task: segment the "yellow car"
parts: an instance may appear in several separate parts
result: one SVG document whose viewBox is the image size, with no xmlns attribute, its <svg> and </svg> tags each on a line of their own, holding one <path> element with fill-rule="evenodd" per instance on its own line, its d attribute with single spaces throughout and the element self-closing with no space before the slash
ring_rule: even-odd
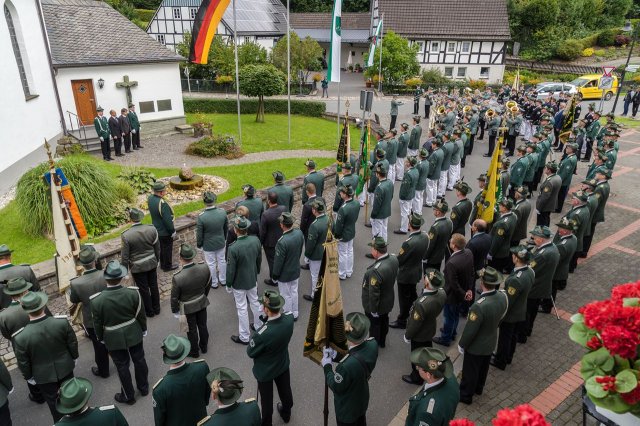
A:
<svg viewBox="0 0 640 426">
<path fill-rule="evenodd" d="M 572 81 L 571 84 L 576 86 L 579 98 L 582 99 L 601 99 L 604 90 L 604 99 L 609 101 L 618 90 L 618 78 L 614 75 L 612 88 L 608 89 L 598 89 L 602 75 L 598 74 L 590 74 L 588 75 L 584 75 Z"/>
</svg>

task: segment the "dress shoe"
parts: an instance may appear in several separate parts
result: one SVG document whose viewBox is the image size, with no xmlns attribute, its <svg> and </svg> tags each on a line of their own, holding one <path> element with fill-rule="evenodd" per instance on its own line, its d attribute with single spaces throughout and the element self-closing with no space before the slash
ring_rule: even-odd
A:
<svg viewBox="0 0 640 426">
<path fill-rule="evenodd" d="M 199 356 L 200 356 L 198 352 L 191 352 L 186 356 L 193 358 L 199 358 Z"/>
<path fill-rule="evenodd" d="M 118 393 L 114 395 L 115 402 L 116 401 L 117 402 L 126 404 L 131 405 L 135 404 L 136 401 L 135 398 L 127 399 L 125 395 L 122 393 Z"/>
<path fill-rule="evenodd" d="M 149 394 L 149 390 L 148 388 L 144 390 L 140 390 L 141 395 L 143 396 L 147 396 Z"/>
<path fill-rule="evenodd" d="M 264 282 L 266 285 L 273 286 L 277 287 L 279 285 L 272 280 L 270 279 L 265 279 Z"/>
<path fill-rule="evenodd" d="M 138 146 L 139 149 L 145 148 L 142 146 Z"/>
<path fill-rule="evenodd" d="M 466 399 L 460 398 L 459 402 L 467 405 L 471 405 L 472 403 L 472 399 Z"/>
<path fill-rule="evenodd" d="M 147 313 L 144 315 L 148 318 L 152 318 L 156 315 L 153 313 Z"/>
<path fill-rule="evenodd" d="M 230 337 L 233 342 L 244 345 L 248 345 L 250 343 L 248 342 L 242 341 L 238 335 L 233 335 Z"/>
<path fill-rule="evenodd" d="M 200 350 L 202 354 L 206 354 L 208 350 L 206 347 L 202 348 L 201 346 Z"/>
<path fill-rule="evenodd" d="M 130 153 L 133 151 L 130 150 L 126 150 L 125 153 Z"/>
<path fill-rule="evenodd" d="M 136 147 L 134 147 L 133 150 L 138 150 L 138 148 Z"/>
<path fill-rule="evenodd" d="M 299 267 L 304 270 L 308 270 L 310 269 L 309 264 L 305 264 L 307 263 L 303 264 Z"/>
<path fill-rule="evenodd" d="M 547 309 L 545 308 L 539 307 L 538 312 L 540 313 L 549 314 L 551 313 L 551 309 Z"/>
<path fill-rule="evenodd" d="M 495 357 L 491 357 L 490 361 L 490 365 L 491 365 L 499 369 L 504 371 L 506 368 L 506 366 L 502 364 L 498 363 L 497 359 Z"/>
<path fill-rule="evenodd" d="M 374 259 L 373 255 L 371 253 L 367 253 L 366 255 L 365 253 L 365 257 L 372 259 Z"/>
<path fill-rule="evenodd" d="M 121 153 L 119 153 L 114 155 L 117 157 L 120 157 L 125 156 Z"/>
<path fill-rule="evenodd" d="M 297 322 L 298 321 L 298 317 L 294 317 L 294 322 Z"/>
<path fill-rule="evenodd" d="M 219 287 L 219 284 L 213 284 L 211 287 L 211 288 L 216 289 L 220 288 Z"/>
<path fill-rule="evenodd" d="M 399 229 L 393 231 L 394 234 L 402 235 L 406 235 L 408 233 L 407 231 L 403 231 Z"/>
<path fill-rule="evenodd" d="M 424 203 L 423 206 L 426 207 L 430 208 L 433 207 L 433 204 L 428 203 Z"/>
<path fill-rule="evenodd" d="M 109 373 L 105 374 L 100 373 L 99 368 L 95 366 L 93 366 L 92 368 L 91 366 L 91 370 L 93 374 L 93 375 L 104 378 L 108 378 L 109 377 Z"/>
<path fill-rule="evenodd" d="M 105 160 L 108 161 L 114 161 L 114 159 L 110 157 L 109 157 Z"/>
<path fill-rule="evenodd" d="M 489 154 L 483 154 L 483 157 L 491 157 L 491 155 Z"/>
<path fill-rule="evenodd" d="M 289 423 L 291 415 L 290 414 L 290 413 L 287 414 L 283 413 L 284 409 L 281 402 L 278 402 L 277 405 L 277 410 L 280 416 L 285 423 Z"/>
<path fill-rule="evenodd" d="M 46 402 L 44 398 L 36 398 L 33 394 L 29 393 L 28 395 L 28 399 L 33 402 L 39 404 L 43 404 Z"/>
<path fill-rule="evenodd" d="M 397 321 L 393 321 L 389 323 L 389 327 L 391 328 L 398 329 L 405 329 L 406 327 L 406 323 Z"/>
<path fill-rule="evenodd" d="M 313 297 L 311 295 L 305 294 L 303 295 L 303 299 L 311 302 L 313 301 Z"/>
<path fill-rule="evenodd" d="M 432 342 L 442 346 L 449 347 L 451 343 L 450 341 L 448 342 L 447 342 L 443 339 L 440 337 L 434 337 L 432 340 Z"/>
<path fill-rule="evenodd" d="M 365 223 L 364 226 L 368 228 L 372 228 L 372 225 L 369 223 Z"/>
<path fill-rule="evenodd" d="M 403 375 L 402 378 L 403 381 L 409 384 L 416 385 L 422 385 L 424 381 L 420 380 L 414 380 L 411 375 Z"/>
</svg>

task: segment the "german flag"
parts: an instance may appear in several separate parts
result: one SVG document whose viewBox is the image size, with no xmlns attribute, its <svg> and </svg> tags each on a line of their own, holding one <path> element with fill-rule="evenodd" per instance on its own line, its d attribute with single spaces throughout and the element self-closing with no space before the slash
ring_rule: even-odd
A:
<svg viewBox="0 0 640 426">
<path fill-rule="evenodd" d="M 197 64 L 206 64 L 208 61 L 208 56 L 211 43 L 216 32 L 220 21 L 231 0 L 203 0 L 196 16 L 194 23 L 190 49 L 189 62 Z"/>
</svg>

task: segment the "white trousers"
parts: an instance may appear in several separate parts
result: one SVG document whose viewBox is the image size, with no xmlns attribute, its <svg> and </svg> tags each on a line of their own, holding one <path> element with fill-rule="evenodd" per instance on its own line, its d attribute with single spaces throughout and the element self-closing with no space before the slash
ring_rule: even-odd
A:
<svg viewBox="0 0 640 426">
<path fill-rule="evenodd" d="M 418 150 L 408 149 L 407 152 L 407 156 L 417 156 L 418 154 Z"/>
<path fill-rule="evenodd" d="M 402 158 L 398 157 L 395 166 L 395 170 L 397 179 L 402 180 L 404 176 L 404 168 L 405 158 Z"/>
<path fill-rule="evenodd" d="M 406 232 L 408 231 L 409 215 L 411 212 L 413 204 L 416 200 L 414 196 L 414 199 L 405 201 L 406 200 L 399 200 L 400 208 L 401 219 L 400 230 Z M 414 211 L 418 212 L 422 212 L 422 204 L 420 199 L 420 208 Z"/>
<path fill-rule="evenodd" d="M 418 213 L 422 213 L 423 202 L 423 198 L 425 191 L 423 190 L 416 190 L 415 193 L 413 200 L 411 202 L 411 210 L 414 212 Z M 401 203 L 401 207 L 402 209 L 402 205 Z M 403 214 L 402 211 L 401 214 Z"/>
<path fill-rule="evenodd" d="M 388 242 L 387 235 L 388 217 L 383 219 L 371 219 L 372 231 L 372 237 L 381 236 L 384 240 Z"/>
<path fill-rule="evenodd" d="M 346 242 L 338 241 L 339 267 L 338 265 L 339 273 L 339 277 L 343 279 L 351 277 L 353 270 L 353 239 Z"/>
<path fill-rule="evenodd" d="M 426 196 L 425 203 L 431 205 L 435 204 L 436 200 L 437 192 L 438 181 L 430 179 L 427 179 L 426 184 L 427 182 L 427 186 L 425 192 L 426 192 Z"/>
<path fill-rule="evenodd" d="M 313 296 L 318 280 L 321 264 L 321 260 L 309 260 L 309 264 L 311 279 L 311 286 L 310 290 L 309 295 Z"/>
<path fill-rule="evenodd" d="M 446 171 L 441 171 L 440 177 L 438 183 L 437 192 L 437 196 L 440 197 L 444 197 L 445 195 L 447 185 L 448 175 L 448 170 L 444 170 Z"/>
<path fill-rule="evenodd" d="M 393 184 L 395 181 L 396 176 L 396 172 L 395 167 L 393 167 L 390 165 L 387 175 L 387 179 Z"/>
<path fill-rule="evenodd" d="M 299 280 L 298 279 L 288 282 L 278 281 L 278 287 L 280 294 L 284 299 L 285 303 L 283 308 L 284 312 L 290 312 L 293 314 L 294 318 L 298 318 L 299 313 L 298 306 L 298 284 Z"/>
<path fill-rule="evenodd" d="M 262 325 L 262 321 L 259 318 L 261 311 L 257 294 L 257 286 L 247 290 L 243 290 L 233 289 L 233 295 L 235 300 L 239 324 L 239 338 L 244 342 L 248 342 L 250 337 L 250 332 L 248 310 L 248 304 L 253 314 L 253 323 L 256 330 Z"/>
<path fill-rule="evenodd" d="M 369 208 L 371 208 L 373 203 L 374 197 L 375 194 L 373 192 L 369 192 L 365 189 L 358 197 L 361 207 L 363 207 L 365 203 L 366 200 L 367 204 L 368 202 Z"/>
<path fill-rule="evenodd" d="M 214 252 L 206 251 L 203 252 L 205 261 L 209 268 L 211 274 L 212 280 L 212 287 L 218 287 L 218 282 L 224 286 L 226 282 L 226 268 L 225 249 L 223 248 Z"/>
<path fill-rule="evenodd" d="M 460 176 L 460 174 L 461 166 L 459 162 L 457 165 L 451 165 L 448 171 L 448 183 L 447 188 L 451 190 L 453 190 L 453 186 Z"/>
</svg>

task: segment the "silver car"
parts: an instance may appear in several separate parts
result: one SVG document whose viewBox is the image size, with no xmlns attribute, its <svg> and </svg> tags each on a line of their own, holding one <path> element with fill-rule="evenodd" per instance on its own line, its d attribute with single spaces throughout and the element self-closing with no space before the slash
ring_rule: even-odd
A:
<svg viewBox="0 0 640 426">
<path fill-rule="evenodd" d="M 578 92 L 576 86 L 568 83 L 544 83 L 536 88 L 537 99 L 544 99 L 552 97 L 557 99 L 561 93 L 572 95 L 576 94 Z"/>
</svg>

